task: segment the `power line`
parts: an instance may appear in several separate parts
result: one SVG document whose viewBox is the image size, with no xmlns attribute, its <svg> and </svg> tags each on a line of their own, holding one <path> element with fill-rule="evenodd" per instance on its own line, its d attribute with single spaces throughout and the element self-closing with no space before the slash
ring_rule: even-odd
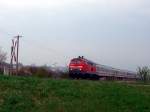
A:
<svg viewBox="0 0 150 112">
<path fill-rule="evenodd" d="M 59 58 L 63 62 L 62 60 L 64 60 L 64 58 L 62 58 L 62 57 L 65 57 L 68 58 L 68 56 L 63 54 L 63 53 L 61 53 L 51 48 L 48 48 L 43 46 L 43 45 L 39 45 L 39 43 L 36 42 L 35 40 L 34 42 L 31 42 L 31 40 L 26 40 L 25 38 L 24 40 L 32 43 L 32 45 L 35 45 L 35 44 L 33 44 L 33 43 L 37 43 L 36 48 L 38 46 L 38 48 L 40 48 L 40 49 L 43 48 L 42 51 L 44 50 L 47 51 L 48 54 L 53 54 L 53 53 L 56 54 L 57 56 L 61 57 Z M 0 28 L 0 32 L 2 32 L 4 34 L 8 36 L 12 36 L 12 34 L 11 33 L 7 32 L 5 30 L 3 30 Z M 17 53 L 16 60 L 18 62 L 18 55 L 19 53 Z M 19 48 L 19 43 L 17 45 L 18 47 Z M 19 39 L 18 39 L 18 42 L 19 42 Z M 19 51 L 19 49 L 18 50 Z M 50 51 L 52 51 L 50 52 Z M 20 38 L 20 37 L 19 37 Z M 31 45 L 31 44 L 30 44 Z M 44 48 L 43 47 L 44 47 Z M 12 57 L 12 56 L 11 56 Z M 61 59 L 60 58 L 61 58 Z M 18 65 L 17 65 L 18 66 Z M 18 68 L 18 67 L 17 68 Z"/>
<path fill-rule="evenodd" d="M 10 36 L 14 35 L 13 34 L 9 32 L 8 32 L 5 30 L 1 28 L 0 27 L 0 32 L 5 35 Z"/>
<path fill-rule="evenodd" d="M 51 50 L 52 51 L 56 54 L 57 54 L 67 57 L 64 55 L 61 54 L 63 53 L 58 52 L 55 50 L 51 48 L 46 48 L 44 49 L 48 51 Z M 0 31 L 9 36 L 13 36 L 12 35 L 4 30 L 1 30 L 0 28 Z M 30 42 L 32 40 L 23 39 L 26 41 Z M 37 45 L 40 47 L 38 48 L 44 47 L 41 45 Z M 33 42 L 32 43 L 38 43 L 35 41 Z M 32 44 L 32 45 L 33 45 L 34 44 Z"/>
<path fill-rule="evenodd" d="M 35 41 L 34 42 L 31 42 L 31 40 L 23 39 L 24 40 L 24 43 L 26 41 L 26 44 L 27 44 L 31 46 L 31 44 L 39 48 L 39 49 L 42 49 L 42 52 L 44 50 L 46 51 L 46 53 L 51 54 L 55 53 L 58 56 L 61 58 L 61 61 L 65 59 L 61 57 L 69 57 L 59 52 L 58 52 L 55 50 L 51 48 L 44 47 L 43 45 L 41 45 Z M 33 43 L 36 43 L 36 44 L 33 44 Z M 28 43 L 31 43 L 31 44 Z M 52 53 L 52 52 L 54 52 Z M 51 51 L 52 51 L 52 52 Z"/>
</svg>

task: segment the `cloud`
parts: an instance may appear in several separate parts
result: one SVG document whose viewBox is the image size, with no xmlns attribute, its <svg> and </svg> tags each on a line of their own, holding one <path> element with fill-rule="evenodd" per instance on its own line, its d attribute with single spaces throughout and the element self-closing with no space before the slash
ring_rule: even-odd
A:
<svg viewBox="0 0 150 112">
<path fill-rule="evenodd" d="M 36 8 L 49 7 L 55 7 L 60 6 L 64 4 L 64 0 L 37 0 L 39 1 L 35 0 L 0 0 L 0 5 L 3 7 L 8 8 L 23 9 L 34 8 L 38 7 Z"/>
<path fill-rule="evenodd" d="M 91 4 L 96 5 L 103 6 L 109 8 L 113 7 L 114 8 L 120 8 L 124 7 L 129 8 L 134 6 L 137 5 L 141 4 L 144 1 L 138 0 L 37 0 L 39 1 L 35 0 L 0 0 L 0 5 L 4 7 L 13 8 L 24 8 L 28 9 L 26 8 L 41 7 L 56 7 L 70 5 L 93 5 Z"/>
<path fill-rule="evenodd" d="M 142 62 L 146 65 L 149 61 L 150 54 L 146 54 L 149 47 L 149 37 L 150 21 L 149 23 L 150 15 L 150 6 L 148 0 L 0 0 L 0 21 L 1 25 L 0 29 L 1 35 L 0 40 L 3 40 L 0 43 L 9 53 L 10 51 L 10 47 L 11 37 L 21 32 L 23 36 L 21 40 L 22 53 L 19 55 L 23 63 L 31 63 L 35 62 L 44 63 L 51 61 L 58 61 L 57 59 L 63 56 L 61 55 L 57 58 L 51 49 L 47 52 L 46 48 L 51 48 L 68 56 L 72 57 L 80 55 L 84 55 L 90 59 L 96 60 L 96 57 L 100 59 L 99 63 L 108 64 L 116 66 L 120 66 L 128 68 L 135 66 Z M 26 39 L 33 40 L 32 43 L 35 41 L 44 47 L 40 52 L 39 56 L 39 49 L 42 48 L 35 44 L 31 46 L 28 42 L 24 41 Z M 40 57 L 34 57 L 34 59 L 28 59 L 33 56 L 32 52 L 36 50 L 35 55 Z M 5 31 L 12 35 L 7 36 L 7 35 L 2 36 L 2 34 L 5 34 Z M 136 53 L 137 52 L 136 57 L 130 57 Z M 117 58 L 120 57 L 120 62 L 114 62 L 119 59 Z M 73 45 L 78 42 L 78 46 Z M 129 66 L 134 63 L 136 65 Z M 6 36 L 9 38 L 6 41 Z M 143 42 L 140 40 L 145 40 Z M 142 49 L 139 51 L 140 47 Z M 66 59 L 63 60 L 66 62 Z"/>
</svg>

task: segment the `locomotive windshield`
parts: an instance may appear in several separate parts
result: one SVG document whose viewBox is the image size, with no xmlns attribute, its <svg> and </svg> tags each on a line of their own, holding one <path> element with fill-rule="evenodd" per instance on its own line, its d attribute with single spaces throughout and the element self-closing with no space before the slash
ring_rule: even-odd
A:
<svg viewBox="0 0 150 112">
<path fill-rule="evenodd" d="M 73 64 L 80 64 L 81 62 L 81 60 L 79 59 L 74 59 L 70 62 Z"/>
</svg>

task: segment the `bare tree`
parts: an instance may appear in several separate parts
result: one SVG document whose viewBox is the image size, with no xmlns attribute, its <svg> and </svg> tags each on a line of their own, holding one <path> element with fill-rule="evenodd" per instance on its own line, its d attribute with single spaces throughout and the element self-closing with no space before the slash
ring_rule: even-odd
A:
<svg viewBox="0 0 150 112">
<path fill-rule="evenodd" d="M 146 66 L 144 67 L 138 67 L 138 74 L 141 80 L 145 83 L 149 80 L 150 74 L 150 69 Z"/>
<path fill-rule="evenodd" d="M 3 51 L 1 47 L 0 48 L 0 73 L 1 75 L 4 71 L 4 62 L 5 62 L 7 58 L 7 54 Z"/>
<path fill-rule="evenodd" d="M 6 61 L 7 57 L 7 53 L 3 51 L 1 47 L 0 48 L 0 64 L 4 63 Z"/>
</svg>

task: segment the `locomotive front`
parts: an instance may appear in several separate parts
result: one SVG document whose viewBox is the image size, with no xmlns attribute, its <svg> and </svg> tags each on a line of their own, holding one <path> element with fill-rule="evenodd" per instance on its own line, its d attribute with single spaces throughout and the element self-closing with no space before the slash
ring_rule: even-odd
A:
<svg viewBox="0 0 150 112">
<path fill-rule="evenodd" d="M 69 65 L 69 74 L 71 78 L 84 78 L 82 79 L 90 78 L 99 79 L 99 77 L 96 73 L 96 65 L 92 62 L 84 58 L 79 56 L 80 57 L 72 59 Z"/>
<path fill-rule="evenodd" d="M 85 70 L 85 63 L 82 57 L 78 57 L 80 58 L 76 58 L 72 59 L 69 65 L 69 74 L 71 78 L 81 78 L 79 77 L 84 78 Z"/>
</svg>

